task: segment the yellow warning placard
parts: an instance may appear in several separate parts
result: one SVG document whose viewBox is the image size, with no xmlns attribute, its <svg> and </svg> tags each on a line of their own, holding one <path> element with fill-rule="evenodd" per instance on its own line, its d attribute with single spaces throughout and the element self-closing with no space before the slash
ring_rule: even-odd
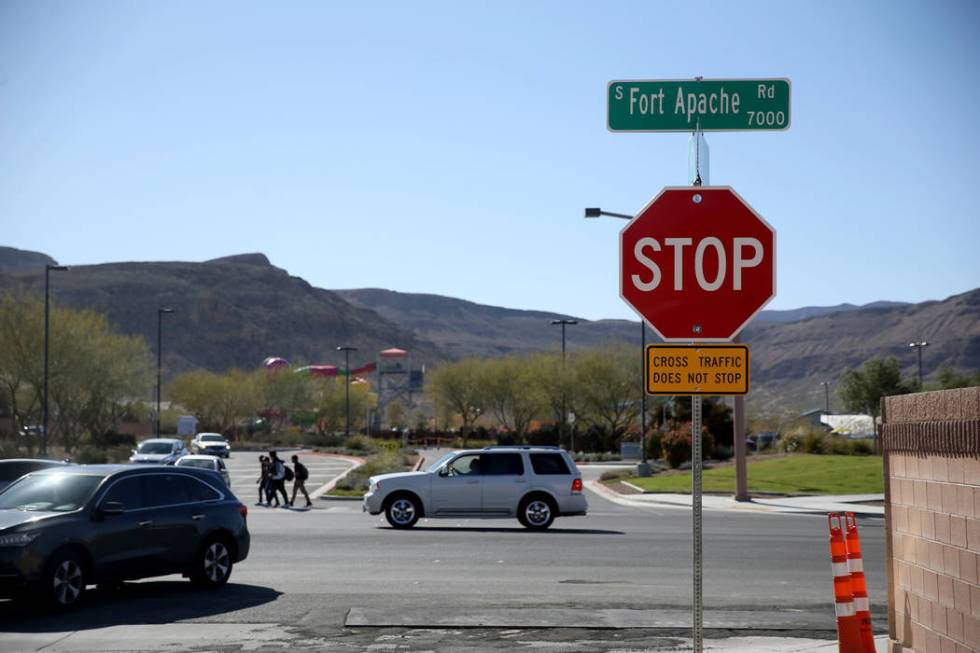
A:
<svg viewBox="0 0 980 653">
<path fill-rule="evenodd" d="M 689 395 L 743 395 L 749 392 L 749 349 L 747 345 L 647 345 L 645 360 L 645 385 L 647 394 L 684 396 Z"/>
</svg>

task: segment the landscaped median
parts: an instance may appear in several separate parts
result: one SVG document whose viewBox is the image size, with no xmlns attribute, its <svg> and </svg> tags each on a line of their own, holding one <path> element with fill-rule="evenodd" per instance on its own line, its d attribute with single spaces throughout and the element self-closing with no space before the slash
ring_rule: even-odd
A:
<svg viewBox="0 0 980 653">
<path fill-rule="evenodd" d="M 386 448 L 382 447 L 370 453 L 364 453 L 358 454 L 365 459 L 364 464 L 351 470 L 341 478 L 337 482 L 333 488 L 326 492 L 325 496 L 332 497 L 362 497 L 368 490 L 368 479 L 372 476 L 388 473 L 410 471 L 415 468 L 418 458 L 418 454 L 412 450 L 393 447 Z"/>
<path fill-rule="evenodd" d="M 799 495 L 846 495 L 875 494 L 884 492 L 882 459 L 878 456 L 790 454 L 791 455 L 755 456 L 748 459 L 747 467 L 749 492 L 788 496 Z M 621 489 L 620 480 L 645 492 L 676 493 L 691 493 L 691 472 L 687 471 L 664 471 L 649 477 L 624 476 L 604 479 L 605 485 L 615 490 Z M 733 463 L 724 463 L 705 468 L 703 475 L 703 488 L 704 492 L 735 493 L 735 467 Z"/>
</svg>

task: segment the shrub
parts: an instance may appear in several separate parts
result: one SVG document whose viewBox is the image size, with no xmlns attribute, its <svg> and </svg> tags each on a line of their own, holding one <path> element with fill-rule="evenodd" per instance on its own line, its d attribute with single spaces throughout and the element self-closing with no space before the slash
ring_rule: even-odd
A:
<svg viewBox="0 0 980 653">
<path fill-rule="evenodd" d="M 679 430 L 673 430 L 665 434 L 662 443 L 668 464 L 673 468 L 679 468 L 683 462 L 691 461 L 691 438 L 690 429 L 683 428 Z M 702 452 L 709 451 L 713 448 L 714 440 L 708 431 L 702 429 Z"/>
<path fill-rule="evenodd" d="M 825 438 L 826 449 L 828 453 L 836 455 L 852 455 L 854 451 L 852 442 L 846 438 L 838 435 L 830 435 Z"/>
<path fill-rule="evenodd" d="M 872 444 L 869 440 L 856 440 L 852 442 L 852 455 L 871 455 L 874 453 Z"/>
<path fill-rule="evenodd" d="M 103 464 L 108 462 L 108 457 L 105 451 L 92 446 L 83 446 L 77 453 L 73 461 L 79 464 Z"/>
<path fill-rule="evenodd" d="M 803 435 L 801 442 L 801 451 L 805 453 L 816 454 L 823 454 L 827 453 L 828 446 L 826 440 L 826 436 L 821 433 L 811 431 Z"/>
<path fill-rule="evenodd" d="M 369 450 L 370 446 L 368 440 L 363 436 L 359 435 L 355 435 L 348 438 L 344 443 L 344 447 L 352 451 L 365 452 Z"/>
<path fill-rule="evenodd" d="M 663 455 L 663 448 L 662 443 L 664 435 L 660 430 L 652 430 L 648 433 L 646 442 L 647 456 L 649 459 L 654 460 L 660 459 Z"/>
<path fill-rule="evenodd" d="M 727 461 L 733 457 L 733 448 L 723 445 L 717 445 L 712 449 L 711 456 L 714 460 Z"/>
</svg>

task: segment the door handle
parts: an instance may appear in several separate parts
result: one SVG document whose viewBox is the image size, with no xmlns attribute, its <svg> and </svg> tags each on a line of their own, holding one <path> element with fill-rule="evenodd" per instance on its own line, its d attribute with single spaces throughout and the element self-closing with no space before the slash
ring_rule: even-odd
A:
<svg viewBox="0 0 980 653">
<path fill-rule="evenodd" d="M 191 519 L 197 521 L 195 520 L 200 520 L 204 518 L 205 514 L 196 514 L 191 516 Z"/>
<path fill-rule="evenodd" d="M 524 479 L 517 479 L 516 478 L 515 483 L 525 483 L 528 482 Z"/>
<path fill-rule="evenodd" d="M 154 523 L 153 522 L 152 520 L 145 520 L 147 521 L 142 521 L 138 522 L 138 526 L 143 527 L 150 526 Z"/>
<path fill-rule="evenodd" d="M 478 484 L 481 482 L 478 480 L 470 480 L 466 481 L 466 484 Z"/>
</svg>

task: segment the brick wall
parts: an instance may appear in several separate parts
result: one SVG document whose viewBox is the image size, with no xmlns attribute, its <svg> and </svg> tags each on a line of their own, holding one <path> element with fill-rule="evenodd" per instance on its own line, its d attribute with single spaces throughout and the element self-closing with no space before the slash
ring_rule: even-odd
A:
<svg viewBox="0 0 980 653">
<path fill-rule="evenodd" d="M 980 651 L 980 585 L 977 578 L 980 565 L 980 387 L 884 398 L 882 402 L 882 441 L 885 454 L 886 494 L 886 537 L 889 596 L 889 632 L 892 652 L 966 653 Z"/>
</svg>

